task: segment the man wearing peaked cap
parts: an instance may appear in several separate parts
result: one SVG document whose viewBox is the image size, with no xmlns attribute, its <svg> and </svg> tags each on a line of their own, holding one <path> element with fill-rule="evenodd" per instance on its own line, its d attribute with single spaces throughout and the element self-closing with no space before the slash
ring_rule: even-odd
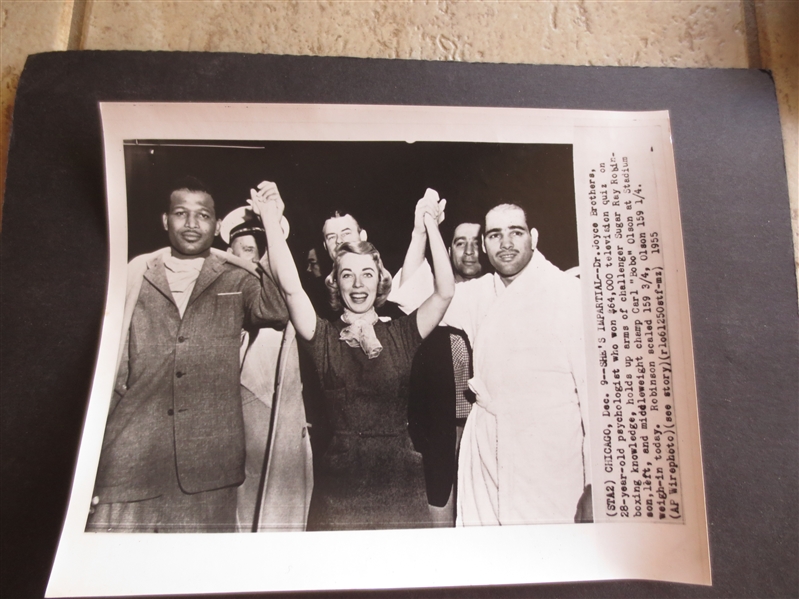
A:
<svg viewBox="0 0 799 599">
<path fill-rule="evenodd" d="M 237 510 L 238 530 L 245 533 L 254 530 L 302 530 L 305 524 L 306 510 L 312 484 L 310 473 L 311 456 L 299 381 L 299 368 L 292 328 L 285 331 L 267 327 L 243 331 L 242 347 L 241 390 L 246 451 L 244 483 L 237 490 Z M 246 206 L 231 211 L 222 221 L 219 234 L 228 245 L 228 252 L 242 259 L 258 264 L 262 258 L 267 261 L 265 232 L 259 218 Z M 267 451 L 270 457 L 266 483 L 261 485 Z M 289 232 L 289 225 L 284 216 L 281 223 L 285 237 Z M 264 491 L 261 500 L 261 509 L 256 513 L 260 488 Z M 274 441 L 268 449 L 271 428 Z M 279 404 L 272 397 L 278 394 Z M 284 385 L 277 385 L 282 377 Z M 276 412 L 272 419 L 273 406 Z"/>
<path fill-rule="evenodd" d="M 256 265 L 260 257 L 265 254 L 265 231 L 260 221 L 246 205 L 232 210 L 222 221 L 220 227 L 220 236 L 229 247 L 227 251 L 243 259 L 250 258 Z M 289 224 L 285 217 L 280 221 L 286 238 L 289 232 Z"/>
</svg>

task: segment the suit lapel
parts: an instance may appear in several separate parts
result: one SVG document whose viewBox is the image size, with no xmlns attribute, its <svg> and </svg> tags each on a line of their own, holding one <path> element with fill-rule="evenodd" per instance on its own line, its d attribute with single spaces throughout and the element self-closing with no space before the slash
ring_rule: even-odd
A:
<svg viewBox="0 0 799 599">
<path fill-rule="evenodd" d="M 197 297 L 215 281 L 220 275 L 223 269 L 224 261 L 212 254 L 206 258 L 195 285 L 188 303 L 187 308 L 195 301 Z"/>
<path fill-rule="evenodd" d="M 143 277 L 168 299 L 174 306 L 175 302 L 166 277 L 163 256 L 158 255 L 148 262 L 146 270 Z"/>
</svg>

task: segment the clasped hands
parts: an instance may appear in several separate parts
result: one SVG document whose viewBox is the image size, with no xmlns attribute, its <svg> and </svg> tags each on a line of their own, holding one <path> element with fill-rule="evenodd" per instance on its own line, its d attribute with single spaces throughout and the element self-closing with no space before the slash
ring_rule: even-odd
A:
<svg viewBox="0 0 799 599">
<path fill-rule="evenodd" d="M 262 219 L 274 219 L 274 222 L 279 222 L 284 212 L 285 206 L 277 187 L 276 183 L 268 181 L 263 181 L 254 189 L 250 189 L 251 199 L 247 201 L 253 212 Z"/>
<path fill-rule="evenodd" d="M 429 218 L 428 226 L 438 225 L 445 219 L 446 199 L 439 199 L 439 195 L 435 190 L 428 188 L 422 198 L 418 200 L 415 210 L 414 221 L 414 234 L 422 234 L 426 233 L 426 228 L 425 217 Z"/>
</svg>

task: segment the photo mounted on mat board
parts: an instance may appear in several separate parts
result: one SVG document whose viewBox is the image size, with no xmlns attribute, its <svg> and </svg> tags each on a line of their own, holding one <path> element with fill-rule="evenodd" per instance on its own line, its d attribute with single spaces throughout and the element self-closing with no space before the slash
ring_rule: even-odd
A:
<svg viewBox="0 0 799 599">
<path fill-rule="evenodd" d="M 682 255 L 667 115 L 528 110 L 360 106 L 103 104 L 111 251 L 108 309 L 73 493 L 48 595 L 437 586 L 635 577 L 708 583 L 706 535 L 685 284 L 678 270 Z M 189 552 L 206 548 L 222 561 L 199 559 L 190 575 L 156 568 L 152 581 L 107 576 L 75 585 L 76 559 L 113 573 L 131 558 L 150 561 L 184 546 Z M 470 547 L 490 544 L 507 560 L 465 582 L 440 567 Z M 400 574 L 376 563 L 369 542 L 388 543 L 394 564 L 412 560 L 406 544 L 444 544 L 450 554 Z M 372 569 L 370 577 L 338 557 L 309 581 L 291 568 L 293 554 L 327 555 L 342 543 Z M 663 551 L 690 538 L 691 569 L 663 568 Z M 527 559 L 553 561 L 553 567 L 533 573 L 515 568 L 507 545 L 525 544 Z M 250 545 L 271 556 L 269 575 L 248 570 Z M 624 573 L 609 567 L 601 556 L 610 548 L 633 557 Z M 582 554 L 578 569 L 558 566 L 557 554 Z"/>
</svg>

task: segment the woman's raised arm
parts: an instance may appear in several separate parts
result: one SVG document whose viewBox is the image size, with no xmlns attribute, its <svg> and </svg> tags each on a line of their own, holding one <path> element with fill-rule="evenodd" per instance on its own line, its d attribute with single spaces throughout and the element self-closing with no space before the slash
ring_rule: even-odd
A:
<svg viewBox="0 0 799 599">
<path fill-rule="evenodd" d="M 417 314 L 417 325 L 421 337 L 426 338 L 438 325 L 443 317 L 451 301 L 455 291 L 454 277 L 446 247 L 439 231 L 436 220 L 429 212 L 424 214 L 424 222 L 427 233 L 427 237 L 431 252 L 435 281 L 433 294 L 419 307 Z"/>
<path fill-rule="evenodd" d="M 285 239 L 280 223 L 284 208 L 284 204 L 275 183 L 264 181 L 259 185 L 257 190 L 251 188 L 251 203 L 253 212 L 261 218 L 266 233 L 267 243 L 267 252 L 272 272 L 287 304 L 291 321 L 300 337 L 309 341 L 314 335 L 316 326 L 316 313 L 310 300 L 303 288 L 292 256 Z"/>
</svg>

